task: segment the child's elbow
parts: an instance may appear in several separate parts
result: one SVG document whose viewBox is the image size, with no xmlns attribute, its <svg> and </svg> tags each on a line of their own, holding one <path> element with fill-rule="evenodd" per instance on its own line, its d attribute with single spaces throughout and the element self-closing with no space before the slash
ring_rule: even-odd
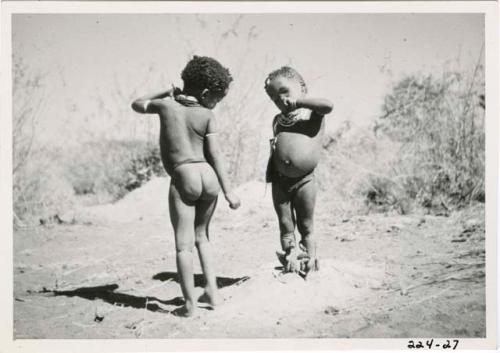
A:
<svg viewBox="0 0 500 353">
<path fill-rule="evenodd" d="M 137 101 L 139 100 L 136 100 L 132 102 L 131 107 L 134 111 L 139 113 L 143 113 L 142 109 L 142 105 Z"/>
<path fill-rule="evenodd" d="M 326 101 L 325 104 L 325 108 L 324 108 L 325 113 L 323 114 L 328 114 L 332 112 L 334 107 L 333 103 L 330 101 Z"/>
</svg>

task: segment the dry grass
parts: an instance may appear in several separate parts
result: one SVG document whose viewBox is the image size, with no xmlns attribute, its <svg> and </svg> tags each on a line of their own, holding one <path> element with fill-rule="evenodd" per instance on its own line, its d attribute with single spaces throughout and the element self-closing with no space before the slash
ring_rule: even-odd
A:
<svg viewBox="0 0 500 353">
<path fill-rule="evenodd" d="M 484 110 L 481 104 L 481 97 L 484 93 L 484 81 L 481 70 L 476 70 L 476 78 L 448 72 L 441 77 L 409 76 L 397 83 L 386 98 L 381 118 L 371 127 L 359 127 L 346 123 L 333 134 L 325 138 L 324 157 L 317 170 L 321 189 L 329 193 L 343 212 L 395 211 L 404 214 L 421 207 L 438 212 L 447 212 L 475 201 L 484 201 Z M 30 158 L 14 174 L 14 210 L 19 219 L 46 217 L 83 202 L 87 204 L 103 203 L 116 200 L 152 177 L 163 173 L 156 142 L 97 140 L 73 148 L 30 151 Z M 243 104 L 231 106 L 231 100 L 220 112 L 221 137 L 224 142 L 223 151 L 229 163 L 231 180 L 237 185 L 252 180 L 262 180 L 268 149 L 265 133 L 269 128 L 260 122 L 235 113 Z"/>
<path fill-rule="evenodd" d="M 325 139 L 324 157 L 317 170 L 320 187 L 334 200 L 342 212 L 396 211 L 404 214 L 421 207 L 447 212 L 475 201 L 484 202 L 484 167 L 485 163 L 484 128 L 484 73 L 481 53 L 478 63 L 471 73 L 445 72 L 441 77 L 410 75 L 397 82 L 387 94 L 378 119 L 372 127 L 352 126 L 349 122 Z M 58 147 L 48 147 L 35 143 L 37 121 L 42 114 L 47 92 L 43 84 L 44 74 L 30 72 L 20 58 L 14 58 L 14 205 L 15 217 L 19 224 L 50 216 L 77 205 L 103 203 L 117 200 L 131 190 L 141 185 L 152 176 L 163 174 L 157 144 L 157 121 L 151 116 L 137 116 L 128 105 L 147 85 L 150 76 L 157 84 L 166 82 L 160 69 L 150 66 L 144 76 L 148 78 L 134 86 L 123 77 L 116 76 L 115 86 L 96 97 L 98 109 L 89 116 L 79 116 L 79 109 L 67 113 L 75 119 L 86 119 L 106 126 L 99 132 L 88 129 L 81 132 L 81 141 L 68 148 L 61 140 Z M 227 28 L 209 28 L 219 40 L 214 42 L 213 52 L 225 57 L 242 38 L 233 36 L 232 32 L 245 33 L 247 42 L 237 66 L 231 68 L 236 83 L 217 110 L 222 150 L 228 162 L 230 178 L 236 186 L 252 180 L 263 180 L 269 150 L 267 138 L 270 134 L 271 104 L 261 104 L 267 99 L 262 87 L 267 67 L 275 65 L 271 57 L 258 64 L 249 62 L 246 53 L 260 36 L 255 27 L 244 28 L 239 17 Z M 205 31 L 211 24 L 197 18 L 199 29 Z M 251 77 L 255 79 L 238 82 L 238 77 Z"/>
<path fill-rule="evenodd" d="M 408 76 L 396 83 L 385 99 L 381 115 L 372 128 L 355 128 L 347 124 L 334 135 L 328 138 L 325 145 L 326 155 L 324 166 L 320 167 L 324 188 L 334 194 L 340 201 L 349 203 L 351 207 L 358 209 L 387 211 L 392 210 L 404 214 L 416 207 L 447 214 L 453 209 L 465 206 L 475 201 L 484 202 L 485 145 L 484 112 L 484 71 L 479 64 L 470 75 L 447 71 L 440 77 L 418 75 Z"/>
<path fill-rule="evenodd" d="M 408 197 L 427 207 L 434 207 L 438 204 L 444 207 L 451 206 L 463 206 L 474 201 L 484 201 L 485 144 L 484 109 L 481 104 L 481 98 L 484 94 L 484 71 L 478 66 L 471 75 L 449 72 L 438 78 L 428 77 L 409 77 L 401 81 L 387 97 L 378 128 L 399 145 L 398 155 L 393 174 L 403 176 L 400 183 Z"/>
<path fill-rule="evenodd" d="M 79 155 L 79 159 L 67 158 L 65 162 L 65 178 L 70 181 L 76 195 L 95 195 L 95 203 L 110 202 L 122 197 L 128 192 L 140 186 L 154 175 L 163 175 L 164 173 L 159 154 L 158 146 L 139 141 L 106 141 L 101 141 L 85 143 L 69 153 L 69 156 Z"/>
<path fill-rule="evenodd" d="M 34 151 L 31 160 L 19 172 L 14 175 L 14 211 L 17 216 L 16 225 L 53 222 L 54 216 L 63 214 L 75 206 L 99 204 L 116 201 L 130 191 L 147 182 L 152 176 L 165 175 L 161 164 L 158 147 L 145 142 L 135 141 L 99 141 L 101 142 L 83 144 L 77 147 L 62 149 L 53 148 Z"/>
</svg>

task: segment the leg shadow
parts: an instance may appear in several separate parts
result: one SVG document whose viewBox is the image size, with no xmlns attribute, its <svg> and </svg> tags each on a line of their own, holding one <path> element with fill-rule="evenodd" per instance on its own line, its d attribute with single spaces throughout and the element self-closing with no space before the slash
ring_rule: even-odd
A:
<svg viewBox="0 0 500 353">
<path fill-rule="evenodd" d="M 181 297 L 176 297 L 169 300 L 163 300 L 150 296 L 139 296 L 117 292 L 118 284 L 109 284 L 107 285 L 88 287 L 83 287 L 72 290 L 49 290 L 45 288 L 38 293 L 43 293 L 56 296 L 78 297 L 90 300 L 100 299 L 107 303 L 114 305 L 119 305 L 125 307 L 132 307 L 138 309 L 146 309 L 153 312 L 170 313 L 184 305 L 185 300 Z M 217 277 L 217 286 L 221 288 L 233 285 L 239 285 L 251 277 L 245 276 L 240 278 Z M 177 282 L 179 282 L 176 272 L 161 272 L 152 277 L 156 280 L 166 281 L 171 279 Z M 195 287 L 205 287 L 205 281 L 202 274 L 195 274 Z M 179 307 L 171 311 L 162 308 L 158 303 L 166 305 Z"/>
<path fill-rule="evenodd" d="M 232 278 L 228 277 L 217 277 L 216 280 L 218 288 L 222 288 L 233 285 L 238 285 L 246 281 L 251 278 L 248 276 L 241 277 Z M 162 272 L 157 274 L 152 277 L 153 279 L 162 281 L 173 280 L 179 282 L 178 276 L 176 272 Z M 203 274 L 195 274 L 194 277 L 195 287 L 205 287 L 206 283 Z"/>
<path fill-rule="evenodd" d="M 160 303 L 166 305 L 181 306 L 185 303 L 183 297 L 178 297 L 168 300 L 161 300 L 155 297 L 148 296 L 142 297 L 118 292 L 114 291 L 120 287 L 116 284 L 111 284 L 107 285 L 92 287 L 84 287 L 73 290 L 60 291 L 56 290 L 45 290 L 44 293 L 51 293 L 55 296 L 79 297 L 90 300 L 100 299 L 112 305 L 120 305 L 126 307 L 131 307 L 139 309 L 146 309 L 153 312 L 171 313 L 171 312 L 160 307 L 157 303 Z"/>
</svg>

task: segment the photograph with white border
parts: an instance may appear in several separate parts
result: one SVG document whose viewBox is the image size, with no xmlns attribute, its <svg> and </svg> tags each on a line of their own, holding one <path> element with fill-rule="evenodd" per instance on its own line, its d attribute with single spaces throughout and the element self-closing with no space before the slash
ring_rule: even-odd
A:
<svg viewBox="0 0 500 353">
<path fill-rule="evenodd" d="M 1 2 L 1 86 L 0 175 L 2 249 L 0 351 L 17 352 L 111 351 L 409 349 L 496 349 L 497 342 L 498 48 L 498 6 L 496 2 L 67 2 Z"/>
</svg>

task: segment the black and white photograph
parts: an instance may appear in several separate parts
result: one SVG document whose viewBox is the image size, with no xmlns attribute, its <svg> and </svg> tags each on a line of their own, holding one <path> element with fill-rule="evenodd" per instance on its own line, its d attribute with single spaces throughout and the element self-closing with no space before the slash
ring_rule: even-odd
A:
<svg viewBox="0 0 500 353">
<path fill-rule="evenodd" d="M 109 3 L 108 8 L 89 3 L 38 4 L 31 8 L 21 2 L 3 3 L 2 119 L 2 184 L 6 234 L 2 248 L 7 255 L 2 275 L 8 285 L 9 331 L 4 335 L 17 350 L 27 341 L 33 348 L 45 340 L 125 340 L 123 352 L 146 340 L 163 340 L 158 349 L 172 350 L 169 342 L 217 339 L 312 339 L 305 349 L 327 342 L 322 349 L 368 347 L 361 339 L 398 343 L 393 349 L 434 349 L 495 348 L 497 343 L 496 239 L 498 132 L 498 40 L 497 3 L 463 2 L 463 7 L 442 3 L 437 8 L 414 5 L 405 10 L 400 3 L 344 8 L 333 3 L 280 3 L 238 7 L 238 3 Z"/>
</svg>

